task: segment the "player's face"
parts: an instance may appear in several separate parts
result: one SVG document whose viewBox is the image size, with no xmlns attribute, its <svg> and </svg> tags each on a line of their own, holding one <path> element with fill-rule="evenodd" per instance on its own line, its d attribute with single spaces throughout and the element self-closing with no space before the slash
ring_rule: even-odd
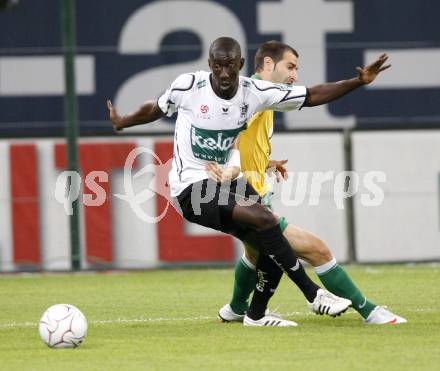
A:
<svg viewBox="0 0 440 371">
<path fill-rule="evenodd" d="M 208 62 L 212 73 L 212 85 L 216 94 L 226 99 L 230 98 L 236 93 L 239 80 L 239 73 L 245 61 L 233 52 L 228 52 L 219 51 L 212 54 Z"/>
<path fill-rule="evenodd" d="M 274 69 L 271 74 L 271 81 L 278 83 L 285 83 L 290 84 L 296 82 L 298 77 L 297 75 L 298 65 L 298 57 L 289 51 L 285 51 L 284 55 L 282 60 L 275 64 Z"/>
</svg>

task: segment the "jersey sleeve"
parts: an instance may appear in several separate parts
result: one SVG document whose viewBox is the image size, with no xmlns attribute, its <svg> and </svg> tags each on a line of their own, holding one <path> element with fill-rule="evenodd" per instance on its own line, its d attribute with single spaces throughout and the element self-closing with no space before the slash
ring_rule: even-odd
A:
<svg viewBox="0 0 440 371">
<path fill-rule="evenodd" d="M 303 105 L 307 96 L 307 88 L 304 86 L 300 86 L 288 84 L 279 84 L 266 81 L 257 80 L 253 80 L 252 83 L 255 89 L 254 89 L 259 98 L 260 102 L 258 109 L 258 111 L 263 111 L 269 109 L 276 111 L 288 111 L 300 109 Z"/>
<path fill-rule="evenodd" d="M 192 88 L 194 84 L 195 78 L 195 74 L 182 74 L 175 79 L 169 87 L 163 94 L 159 96 L 158 101 L 158 105 L 164 114 L 170 117 L 177 111 L 181 104 L 184 97 Z"/>
</svg>

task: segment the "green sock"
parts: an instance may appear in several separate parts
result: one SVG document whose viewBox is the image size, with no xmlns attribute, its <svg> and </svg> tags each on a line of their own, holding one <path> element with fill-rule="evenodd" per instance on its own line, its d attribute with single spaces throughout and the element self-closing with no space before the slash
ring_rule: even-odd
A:
<svg viewBox="0 0 440 371">
<path fill-rule="evenodd" d="M 256 274 L 255 267 L 252 268 L 253 265 L 243 256 L 237 263 L 235 269 L 235 279 L 234 283 L 233 296 L 230 305 L 233 311 L 238 314 L 244 314 L 248 310 L 249 304 L 248 302 L 250 294 L 252 293 L 256 285 Z"/>
<path fill-rule="evenodd" d="M 366 298 L 351 279 L 345 270 L 334 261 L 335 265 L 328 270 L 322 273 L 319 273 L 319 266 L 316 270 L 319 278 L 323 284 L 329 291 L 338 296 L 352 300 L 352 306 L 363 318 L 367 318 L 376 305 L 368 300 Z"/>
</svg>

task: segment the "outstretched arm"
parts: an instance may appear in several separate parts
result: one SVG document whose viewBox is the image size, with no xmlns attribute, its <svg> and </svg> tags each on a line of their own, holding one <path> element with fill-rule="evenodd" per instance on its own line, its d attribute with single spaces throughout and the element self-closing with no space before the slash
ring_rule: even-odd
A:
<svg viewBox="0 0 440 371">
<path fill-rule="evenodd" d="M 147 101 L 135 111 L 129 114 L 122 116 L 118 113 L 116 109 L 112 104 L 110 100 L 107 100 L 107 106 L 109 111 L 110 119 L 112 122 L 113 127 L 116 131 L 120 131 L 128 127 L 139 125 L 155 121 L 165 115 L 164 114 L 159 107 L 156 101 Z"/>
<path fill-rule="evenodd" d="M 383 54 L 373 63 L 363 68 L 357 66 L 358 76 L 354 78 L 331 83 L 327 83 L 308 88 L 308 94 L 306 99 L 304 105 L 310 107 L 325 104 L 335 100 L 341 97 L 359 87 L 371 83 L 383 71 L 392 66 L 390 65 L 384 65 L 388 58 L 387 54 Z"/>
</svg>

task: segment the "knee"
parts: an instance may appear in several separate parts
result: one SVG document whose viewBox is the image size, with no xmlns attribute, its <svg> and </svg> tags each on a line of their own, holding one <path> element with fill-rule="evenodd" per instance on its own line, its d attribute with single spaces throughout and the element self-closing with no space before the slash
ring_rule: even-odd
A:
<svg viewBox="0 0 440 371">
<path fill-rule="evenodd" d="M 258 230 L 262 230 L 273 227 L 278 224 L 278 219 L 270 210 L 265 207 L 261 207 L 263 208 L 260 208 L 258 213 L 256 227 Z"/>
<path fill-rule="evenodd" d="M 313 264 L 314 266 L 318 266 L 326 263 L 333 259 L 333 255 L 331 251 L 327 245 L 321 240 L 317 237 L 316 240 L 314 244 L 314 260 Z"/>
</svg>

